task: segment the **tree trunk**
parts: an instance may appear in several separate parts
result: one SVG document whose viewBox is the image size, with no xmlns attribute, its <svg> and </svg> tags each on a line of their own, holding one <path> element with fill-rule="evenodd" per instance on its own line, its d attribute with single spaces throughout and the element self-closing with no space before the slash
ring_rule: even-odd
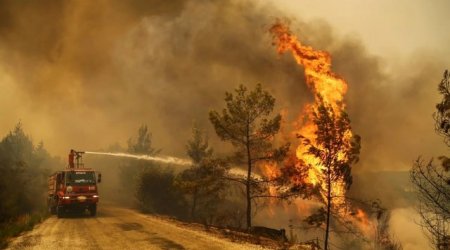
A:
<svg viewBox="0 0 450 250">
<path fill-rule="evenodd" d="M 247 173 L 246 192 L 247 209 L 246 214 L 247 225 L 247 229 L 250 229 L 252 225 L 251 224 L 251 175 L 252 168 L 251 159 L 250 147 L 249 128 L 249 122 L 247 122 L 247 133 L 246 137 L 247 137 L 246 143 L 247 155 L 248 172 Z"/>
<path fill-rule="evenodd" d="M 324 250 L 328 250 L 329 229 L 330 223 L 331 204 L 331 175 L 330 166 L 328 166 L 327 175 L 327 208 L 326 227 L 324 245 Z"/>
<path fill-rule="evenodd" d="M 247 209 L 246 213 L 247 221 L 247 228 L 250 229 L 251 227 L 251 194 L 250 190 L 251 186 L 250 180 L 251 176 L 251 164 L 249 164 L 248 169 L 247 181 L 246 186 L 246 191 Z"/>
</svg>

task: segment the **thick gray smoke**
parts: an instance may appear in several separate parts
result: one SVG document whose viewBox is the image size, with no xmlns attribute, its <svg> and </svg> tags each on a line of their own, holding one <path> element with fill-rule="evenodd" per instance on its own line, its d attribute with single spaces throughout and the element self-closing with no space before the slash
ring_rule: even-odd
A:
<svg viewBox="0 0 450 250">
<path fill-rule="evenodd" d="M 271 6 L 243 1 L 135 1 L 125 3 L 121 1 L 95 2 L 61 2 L 3 1 L 0 8 L 3 17 L 0 28 L 0 63 L 2 70 L 2 83 L 6 85 L 4 112 L 4 118 L 11 121 L 2 125 L 1 131 L 6 131 L 20 118 L 33 135 L 43 139 L 51 150 L 60 154 L 66 152 L 68 148 L 99 148 L 117 142 L 125 142 L 141 123 L 147 123 L 153 133 L 155 144 L 167 154 L 184 155 L 184 143 L 189 135 L 189 128 L 194 120 L 210 132 L 210 137 L 215 140 L 207 118 L 208 109 L 222 109 L 224 92 L 231 90 L 239 84 L 253 85 L 260 82 L 276 96 L 278 107 L 288 110 L 288 123 L 293 121 L 301 110 L 302 104 L 310 100 L 310 95 L 304 84 L 302 71 L 288 55 L 280 57 L 274 51 L 267 29 L 276 18 L 284 15 Z M 443 67 L 436 58 L 413 57 L 420 61 L 409 67 L 385 72 L 382 59 L 370 55 L 359 41 L 342 39 L 334 35 L 330 26 L 323 22 L 306 23 L 295 19 L 291 24 L 303 42 L 332 52 L 335 70 L 349 82 L 348 105 L 354 129 L 363 139 L 362 161 L 358 167 L 370 170 L 408 168 L 413 157 L 421 153 L 431 156 L 441 142 L 433 133 L 431 115 L 437 97 L 434 85 L 439 79 Z"/>
<path fill-rule="evenodd" d="M 12 120 L 22 119 L 24 124 L 30 124 L 32 134 L 42 137 L 50 148 L 60 154 L 66 152 L 68 148 L 99 148 L 112 143 L 125 141 L 141 123 L 147 123 L 154 135 L 154 142 L 168 154 L 184 154 L 184 143 L 190 132 L 189 128 L 195 119 L 203 128 L 211 129 L 207 120 L 207 111 L 212 108 L 221 108 L 225 91 L 234 89 L 238 84 L 256 85 L 259 81 L 278 95 L 280 107 L 293 106 L 300 107 L 306 92 L 302 80 L 302 74 L 290 60 L 279 60 L 272 48 L 266 29 L 274 19 L 268 8 L 249 3 L 194 1 L 176 3 L 133 1 L 129 4 L 124 4 L 120 1 L 96 2 L 64 2 L 47 9 L 49 4 L 11 1 L 1 5 L 2 11 L 9 19 L 2 25 L 0 45 L 4 81 L 10 85 L 12 94 L 16 96 L 7 103 L 5 110 L 10 109 L 5 118 Z"/>
</svg>

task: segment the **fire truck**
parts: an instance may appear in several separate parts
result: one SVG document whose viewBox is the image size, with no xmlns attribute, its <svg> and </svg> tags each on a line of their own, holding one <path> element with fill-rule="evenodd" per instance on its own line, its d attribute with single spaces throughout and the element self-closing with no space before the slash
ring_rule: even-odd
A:
<svg viewBox="0 0 450 250">
<path fill-rule="evenodd" d="M 96 173 L 93 169 L 85 168 L 82 159 L 83 152 L 76 151 L 72 149 L 69 155 L 69 161 L 68 166 L 65 170 L 56 172 L 49 176 L 48 181 L 48 199 L 47 201 L 49 212 L 57 215 L 58 218 L 64 217 L 68 211 L 81 212 L 85 213 L 87 209 L 91 216 L 95 216 L 97 211 L 97 204 L 99 200 L 98 189 L 97 184 L 101 182 L 101 173 Z"/>
</svg>

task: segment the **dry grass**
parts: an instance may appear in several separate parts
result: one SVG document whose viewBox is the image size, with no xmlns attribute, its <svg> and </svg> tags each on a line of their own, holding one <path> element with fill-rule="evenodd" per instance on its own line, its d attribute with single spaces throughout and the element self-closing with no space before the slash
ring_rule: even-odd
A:
<svg viewBox="0 0 450 250">
<path fill-rule="evenodd" d="M 41 222 L 47 218 L 47 213 L 36 213 L 32 214 L 27 214 L 20 216 L 14 220 L 1 224 L 0 225 L 0 250 L 6 247 L 10 238 L 15 237 L 21 234 L 22 232 L 32 230 L 35 225 Z"/>
</svg>

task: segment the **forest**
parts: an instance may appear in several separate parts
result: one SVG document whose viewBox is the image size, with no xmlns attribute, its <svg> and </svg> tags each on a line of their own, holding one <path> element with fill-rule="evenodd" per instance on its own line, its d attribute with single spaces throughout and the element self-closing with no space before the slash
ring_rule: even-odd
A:
<svg viewBox="0 0 450 250">
<path fill-rule="evenodd" d="M 253 218 L 261 209 L 267 209 L 276 204 L 290 203 L 297 199 L 313 201 L 310 211 L 301 223 L 306 226 L 304 230 L 324 232 L 324 249 L 337 241 L 349 248 L 363 248 L 364 243 L 379 249 L 402 249 L 402 245 L 389 231 L 389 221 L 390 211 L 377 200 L 367 200 L 362 197 L 353 197 L 346 192 L 352 188 L 352 166 L 357 163 L 362 140 L 358 135 L 347 136 L 351 130 L 349 116 L 343 112 L 338 114 L 319 96 L 317 108 L 312 111 L 312 122 L 317 128 L 311 135 L 298 134 L 295 139 L 299 141 L 299 148 L 305 148 L 300 156 L 292 151 L 291 144 L 277 139 L 282 121 L 280 114 L 274 113 L 275 98 L 258 84 L 254 90 L 241 85 L 234 90 L 225 94 L 225 109 L 220 113 L 212 110 L 209 114 L 209 119 L 218 136 L 224 143 L 229 142 L 234 150 L 228 155 L 217 155 L 208 141 L 208 137 L 197 125 L 193 124 L 191 138 L 185 143 L 186 155 L 191 160 L 192 166 L 181 168 L 173 165 L 143 160 L 128 160 L 106 159 L 102 156 L 93 157 L 90 162 L 118 182 L 109 184 L 106 199 L 138 208 L 143 212 L 168 216 L 184 221 L 257 234 L 264 230 L 266 235 L 282 242 L 299 243 L 291 231 L 289 237 L 270 228 L 254 225 Z M 25 133 L 22 123 L 18 123 L 13 130 L 2 139 L 0 145 L 1 181 L 0 205 L 3 240 L 33 226 L 48 216 L 46 205 L 47 176 L 53 171 L 60 169 L 65 163 L 60 159 L 49 155 L 42 142 L 35 144 L 30 136 Z M 448 240 L 450 178 L 448 157 L 440 156 L 435 160 L 418 157 L 411 166 L 410 179 L 417 201 L 416 207 L 421 219 L 420 224 L 436 249 L 441 249 Z M 434 117 L 436 124 L 436 132 L 443 136 L 443 143 L 448 143 L 450 123 L 447 113 L 450 108 L 450 88 L 449 75 L 446 70 L 442 80 L 437 86 L 442 99 L 436 106 Z M 113 151 L 125 151 L 130 154 L 156 156 L 163 151 L 155 146 L 147 125 L 142 125 L 134 136 L 129 137 L 126 150 L 118 145 L 107 148 Z M 119 196 L 109 194 L 118 191 Z M 322 242 L 316 239 L 312 245 Z"/>
<path fill-rule="evenodd" d="M 285 249 L 365 249 L 449 250 L 450 172 L 450 100 L 448 31 L 450 2 L 445 0 L 427 1 L 349 1 L 232 0 L 228 1 L 158 0 L 58 1 L 0 0 L 0 191 L 0 248 L 47 245 L 51 248 L 68 248 L 72 245 L 85 249 L 134 247 L 138 249 L 157 248 L 195 249 L 208 247 L 220 249 L 247 246 L 251 249 L 262 247 Z M 69 215 L 64 219 L 53 215 L 48 203 L 51 183 L 48 176 L 68 168 L 72 149 L 83 155 L 83 164 L 97 175 L 96 183 L 86 188 L 95 190 L 99 208 L 97 216 Z M 62 185 L 58 198 L 72 200 Z M 206 234 L 197 239 L 196 230 Z M 219 235 L 212 240 L 210 233 Z"/>
</svg>

